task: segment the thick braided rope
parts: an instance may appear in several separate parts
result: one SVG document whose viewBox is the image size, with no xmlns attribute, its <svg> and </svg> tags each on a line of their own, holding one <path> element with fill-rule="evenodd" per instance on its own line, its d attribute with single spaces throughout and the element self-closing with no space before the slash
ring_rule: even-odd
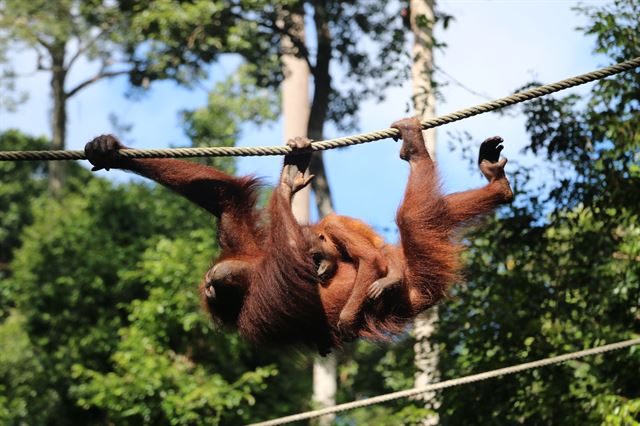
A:
<svg viewBox="0 0 640 426">
<path fill-rule="evenodd" d="M 640 344 L 640 338 L 637 338 L 561 355 L 490 371 L 482 373 L 436 383 L 422 387 L 391 393 L 321 409 L 284 417 L 259 423 L 255 423 L 249 426 L 270 426 L 286 424 L 294 422 L 318 417 L 329 414 L 336 413 L 381 403 L 393 400 L 415 396 L 432 391 L 484 380 L 537 368 L 616 350 Z"/>
<path fill-rule="evenodd" d="M 509 106 L 603 78 L 630 70 L 640 66 L 640 56 L 633 59 L 581 75 L 550 84 L 537 87 L 509 96 L 421 122 L 423 129 L 433 128 L 477 115 Z M 119 155 L 124 158 L 170 158 L 236 156 L 259 156 L 286 155 L 291 153 L 291 149 L 287 146 L 273 146 L 269 147 L 209 147 L 158 149 L 128 149 L 119 151 Z M 382 130 L 346 137 L 313 142 L 310 150 L 318 151 L 359 144 L 375 141 L 387 138 L 399 138 L 399 130 L 388 128 Z M 0 151 L 0 161 L 37 160 L 76 160 L 87 159 L 82 150 L 61 151 Z"/>
</svg>

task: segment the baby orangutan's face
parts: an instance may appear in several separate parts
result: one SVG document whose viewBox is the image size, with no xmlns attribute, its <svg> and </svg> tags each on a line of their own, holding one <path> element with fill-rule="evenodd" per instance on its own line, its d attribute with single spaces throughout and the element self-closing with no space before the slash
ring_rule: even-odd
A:
<svg viewBox="0 0 640 426">
<path fill-rule="evenodd" d="M 340 253 L 335 246 L 323 233 L 319 233 L 311 239 L 312 243 L 310 249 L 310 253 L 316 267 L 316 273 L 321 280 L 326 282 L 334 276 L 336 272 Z"/>
</svg>

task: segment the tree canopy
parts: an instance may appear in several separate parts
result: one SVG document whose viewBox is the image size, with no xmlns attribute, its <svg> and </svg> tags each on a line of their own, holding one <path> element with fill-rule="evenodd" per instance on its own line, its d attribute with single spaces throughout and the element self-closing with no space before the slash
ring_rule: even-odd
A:
<svg viewBox="0 0 640 426">
<path fill-rule="evenodd" d="M 467 256 L 468 285 L 456 288 L 453 303 L 443 306 L 439 336 L 443 350 L 441 369 L 445 378 L 477 372 L 637 336 L 639 329 L 640 290 L 639 169 L 640 139 L 638 135 L 640 76 L 632 72 L 596 82 L 588 94 L 549 97 L 524 104 L 530 141 L 524 150 L 540 157 L 546 178 L 541 180 L 539 168 L 518 167 L 516 204 L 474 231 Z M 443 393 L 443 424 L 457 424 L 472 415 L 479 423 L 505 424 L 522 423 L 550 424 L 561 418 L 563 424 L 637 424 L 640 413 L 640 386 L 630 372 L 640 370 L 640 351 L 627 350 L 454 389 Z M 640 55 L 639 4 L 632 1 L 617 1 L 609 6 L 578 9 L 590 19 L 583 31 L 596 37 L 596 52 L 604 54 L 613 63 Z"/>
<path fill-rule="evenodd" d="M 0 424 L 235 425 L 310 409 L 312 357 L 302 351 L 250 347 L 234 333 L 214 328 L 199 308 L 197 283 L 218 251 L 214 225 L 209 216 L 164 189 L 135 180 L 116 183 L 94 176 L 78 165 L 69 166 L 61 198 L 51 198 L 46 189 L 49 170 L 40 162 L 0 162 Z M 535 167 L 511 167 L 517 202 L 474 228 L 465 240 L 466 285 L 454 286 L 450 300 L 441 307 L 437 336 L 443 380 L 637 336 L 640 332 L 640 74 L 631 71 L 596 83 L 585 93 L 542 98 L 522 106 L 530 139 L 524 152 L 541 159 Z M 60 38 L 109 63 L 115 53 L 135 86 L 157 78 L 172 78 L 187 84 L 195 82 L 220 54 L 236 54 L 243 58 L 241 69 L 212 88 L 206 106 L 182 112 L 185 132 L 195 145 L 233 145 L 248 121 L 267 125 L 279 115 L 276 87 L 282 79 L 279 39 L 291 25 L 282 11 L 303 8 L 319 28 L 329 29 L 312 42 L 295 46 L 296 54 L 310 62 L 319 95 L 327 96 L 322 124 L 329 120 L 341 128 L 352 128 L 360 101 L 403 79 L 409 58 L 404 49 L 406 30 L 397 9 L 404 4 L 375 2 L 149 0 L 108 2 L 0 2 L 2 36 L 41 47 Z M 442 391 L 441 424 L 589 424 L 628 425 L 640 424 L 640 351 L 636 348 Z M 406 334 L 385 345 L 357 342 L 339 352 L 339 402 L 410 388 L 414 378 L 412 339 Z M 603 61 L 617 62 L 640 55 L 640 6 L 636 0 L 615 0 L 609 4 L 579 8 L 589 22 L 581 31 L 594 37 L 595 51 Z M 418 401 L 400 400 L 338 415 L 335 424 L 420 424 L 426 412 Z M 0 133 L 0 149 L 36 150 L 46 148 L 51 141 L 12 130 Z M 236 165 L 232 159 L 206 159 L 207 163 L 231 172 Z M 327 61 L 342 69 L 345 81 L 334 81 Z"/>
</svg>

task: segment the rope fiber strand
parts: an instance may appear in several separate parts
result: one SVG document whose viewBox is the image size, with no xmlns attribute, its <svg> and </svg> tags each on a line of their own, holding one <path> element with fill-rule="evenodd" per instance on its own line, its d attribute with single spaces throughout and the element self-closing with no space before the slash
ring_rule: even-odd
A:
<svg viewBox="0 0 640 426">
<path fill-rule="evenodd" d="M 634 69 L 640 66 L 640 56 L 636 58 L 581 75 L 550 84 L 537 87 L 489 102 L 431 119 L 422 121 L 422 128 L 427 129 L 440 126 L 526 101 Z M 154 149 L 124 149 L 118 151 L 118 155 L 123 158 L 177 158 L 200 157 L 241 156 L 261 156 L 286 155 L 291 153 L 291 149 L 287 146 L 263 147 L 206 147 L 184 148 Z M 310 149 L 314 151 L 319 151 L 371 142 L 388 138 L 399 138 L 399 130 L 388 128 L 381 130 L 352 136 L 313 142 Z M 0 161 L 43 160 L 55 161 L 62 160 L 80 160 L 87 159 L 83 150 L 53 150 L 51 151 L 0 151 Z"/>
<path fill-rule="evenodd" d="M 421 387 L 391 393 L 316 410 L 288 416 L 268 421 L 252 424 L 248 426 L 275 426 L 319 417 L 324 415 L 336 413 L 381 403 L 402 398 L 412 397 L 424 393 L 488 379 L 520 372 L 590 356 L 634 346 L 640 344 L 640 338 L 636 338 L 619 342 L 539 360 L 481 373 L 440 382 Z"/>
</svg>

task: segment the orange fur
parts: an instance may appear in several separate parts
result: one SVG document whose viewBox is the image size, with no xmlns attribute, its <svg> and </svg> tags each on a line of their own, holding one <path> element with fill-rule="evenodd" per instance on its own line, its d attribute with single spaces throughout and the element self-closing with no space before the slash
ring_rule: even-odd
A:
<svg viewBox="0 0 640 426">
<path fill-rule="evenodd" d="M 334 214 L 329 214 L 313 227 L 320 232 L 324 231 L 328 226 L 335 225 L 349 229 L 350 231 L 360 235 L 370 243 L 373 248 L 380 249 L 384 246 L 384 239 L 380 236 L 366 223 L 360 220 L 346 216 L 341 216 Z"/>
<path fill-rule="evenodd" d="M 200 287 L 203 304 L 215 320 L 224 325 L 236 326 L 244 337 L 258 344 L 273 343 L 280 344 L 301 343 L 316 346 L 323 355 L 349 337 L 383 338 L 400 331 L 411 318 L 443 298 L 449 286 L 458 279 L 460 246 L 454 242 L 454 233 L 459 225 L 510 200 L 511 192 L 501 167 L 490 164 L 482 171 L 492 181 L 483 188 L 445 196 L 441 194 L 435 166 L 427 154 L 418 120 L 405 120 L 395 124 L 402 134 L 403 142 L 400 156 L 409 162 L 411 170 L 403 202 L 398 210 L 397 219 L 401 239 L 399 245 L 388 245 L 367 225 L 356 219 L 332 215 L 313 227 L 300 227 L 294 219 L 290 206 L 293 191 L 286 178 L 293 167 L 303 163 L 300 156 L 286 156 L 280 185 L 274 191 L 266 211 L 256 210 L 257 179 L 249 177 L 236 177 L 196 163 L 170 159 L 125 159 L 113 154 L 123 146 L 112 136 L 100 136 L 85 146 L 85 153 L 94 166 L 126 169 L 150 178 L 184 196 L 218 218 L 218 237 L 222 253 L 215 265 L 208 271 Z M 322 282 L 317 275 L 311 252 L 319 233 L 325 233 L 328 248 L 334 247 L 336 269 L 328 281 Z M 391 270 L 400 271 L 400 284 L 389 289 L 377 300 L 369 300 L 367 290 L 372 283 L 384 277 Z"/>
</svg>

